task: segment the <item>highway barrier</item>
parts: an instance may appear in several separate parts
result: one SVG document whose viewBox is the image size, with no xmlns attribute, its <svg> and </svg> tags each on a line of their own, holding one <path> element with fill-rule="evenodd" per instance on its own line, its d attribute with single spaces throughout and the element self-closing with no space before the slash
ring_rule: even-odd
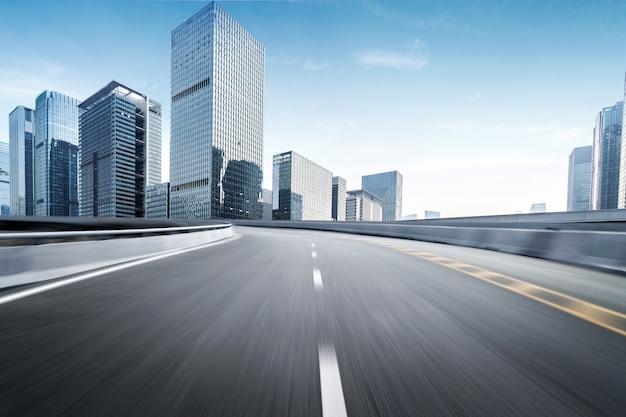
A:
<svg viewBox="0 0 626 417">
<path fill-rule="evenodd" d="M 287 228 L 327 231 L 407 239 L 485 249 L 604 269 L 626 273 L 626 232 L 616 231 L 607 231 L 608 227 L 605 223 L 602 230 L 580 230 L 574 225 L 552 223 L 543 225 L 543 229 L 526 228 L 523 224 L 518 228 L 500 227 L 496 224 L 477 226 L 452 225 L 446 226 L 430 226 L 423 223 L 418 225 L 402 222 L 389 223 L 369 222 L 312 222 L 290 221 L 234 221 L 234 225 L 262 227 Z M 616 224 L 616 229 L 623 229 L 623 224 Z"/>
<path fill-rule="evenodd" d="M 97 224 L 81 228 L 90 230 L 77 230 L 22 232 L 10 232 L 0 233 L 0 272 L 0 289 L 52 279 L 167 252 L 214 242 L 232 236 L 232 225 L 228 223 L 189 226 L 161 227 L 118 229 L 98 229 Z"/>
</svg>

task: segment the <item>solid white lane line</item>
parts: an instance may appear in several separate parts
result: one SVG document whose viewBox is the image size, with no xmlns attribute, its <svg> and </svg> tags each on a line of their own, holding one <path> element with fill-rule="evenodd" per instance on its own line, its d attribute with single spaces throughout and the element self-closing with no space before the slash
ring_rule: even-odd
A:
<svg viewBox="0 0 626 417">
<path fill-rule="evenodd" d="M 318 268 L 314 268 L 313 271 L 313 279 L 315 288 L 319 290 L 323 289 L 323 284 L 320 270 Z"/>
<path fill-rule="evenodd" d="M 326 345 L 320 344 L 318 347 L 319 357 L 322 410 L 323 417 L 347 417 L 347 414 L 338 363 L 334 347 L 333 345 Z"/>
<path fill-rule="evenodd" d="M 60 280 L 47 284 L 42 285 L 0 297 L 0 305 L 24 298 L 30 296 L 92 278 L 154 261 L 189 252 L 209 247 L 233 239 L 231 238 L 189 248 L 167 252 L 163 254 L 152 256 L 129 262 L 100 269 L 96 271 L 83 273 L 74 277 Z M 232 237 L 238 239 L 241 235 L 236 235 Z"/>
<path fill-rule="evenodd" d="M 317 258 L 317 253 L 318 252 L 314 251 L 312 253 L 312 258 Z"/>
</svg>

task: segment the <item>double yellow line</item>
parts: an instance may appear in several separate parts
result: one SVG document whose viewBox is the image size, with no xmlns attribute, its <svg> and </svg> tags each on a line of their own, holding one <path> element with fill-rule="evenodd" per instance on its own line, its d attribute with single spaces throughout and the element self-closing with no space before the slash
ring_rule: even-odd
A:
<svg viewBox="0 0 626 417">
<path fill-rule="evenodd" d="M 611 310 L 586 301 L 564 294 L 499 273 L 434 254 L 397 245 L 389 244 L 368 239 L 360 239 L 371 243 L 390 248 L 428 261 L 465 274 L 508 290 L 539 302 L 607 329 L 626 337 L 626 314 Z"/>
</svg>

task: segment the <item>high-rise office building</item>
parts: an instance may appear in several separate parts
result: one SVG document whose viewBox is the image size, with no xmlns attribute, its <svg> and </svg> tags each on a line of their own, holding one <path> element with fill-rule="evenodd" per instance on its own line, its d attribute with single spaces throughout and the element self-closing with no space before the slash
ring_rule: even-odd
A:
<svg viewBox="0 0 626 417">
<path fill-rule="evenodd" d="M 592 146 L 586 146 L 573 149 L 569 157 L 568 182 L 567 211 L 582 211 L 590 209 L 591 184 Z"/>
<path fill-rule="evenodd" d="M 382 221 L 382 206 L 383 200 L 380 198 L 365 190 L 354 190 L 347 192 L 346 203 L 346 221 Z"/>
<path fill-rule="evenodd" d="M 626 208 L 626 129 L 624 125 L 626 122 L 626 106 L 622 106 L 623 108 L 621 139 L 620 164 L 618 191 L 618 208 L 622 209 Z M 626 77 L 625 75 L 624 94 L 624 102 L 626 102 Z"/>
<path fill-rule="evenodd" d="M 81 155 L 80 166 L 81 186 L 80 195 L 81 207 L 80 212 L 81 216 L 105 217 L 145 217 L 146 199 L 146 187 L 160 183 L 161 174 L 161 104 L 142 93 L 113 81 L 80 104 L 82 111 L 80 118 L 80 141 Z"/>
<path fill-rule="evenodd" d="M 592 158 L 591 203 L 591 210 L 604 209 L 613 209 L 618 207 L 621 143 L 623 112 L 623 102 L 619 102 L 613 106 L 602 109 L 597 116 L 594 130 Z"/>
<path fill-rule="evenodd" d="M 260 219 L 262 215 L 263 107 L 265 53 L 262 45 L 218 5 L 212 2 L 173 30 L 171 36 L 171 96 L 172 102 L 170 168 L 171 196 L 171 218 L 237 218 Z"/>
<path fill-rule="evenodd" d="M 10 214 L 10 156 L 9 143 L 1 142 L 0 140 L 0 216 L 6 216 Z"/>
<path fill-rule="evenodd" d="M 34 147 L 34 125 L 35 119 L 34 110 L 21 106 L 17 106 L 9 115 L 10 172 L 12 173 L 12 179 L 10 185 L 10 211 L 12 215 L 25 216 L 33 216 L 34 178 L 33 180 L 34 171 L 33 167 L 34 161 L 33 151 Z"/>
<path fill-rule="evenodd" d="M 382 207 L 382 221 L 396 221 L 402 219 L 402 194 L 403 176 L 397 171 L 393 171 L 382 173 L 362 176 L 362 188 L 379 197 L 383 200 Z"/>
<path fill-rule="evenodd" d="M 332 172 L 292 151 L 273 155 L 273 220 L 331 220 L 332 196 Z"/>
<path fill-rule="evenodd" d="M 35 119 L 34 175 L 34 216 L 78 216 L 78 166 L 77 162 L 78 152 L 78 100 L 57 92 L 45 91 L 36 98 Z"/>
<path fill-rule="evenodd" d="M 332 219 L 335 221 L 346 221 L 346 181 L 344 178 L 337 176 L 332 177 Z"/>
<path fill-rule="evenodd" d="M 146 190 L 146 218 L 170 218 L 170 213 L 169 199 L 170 193 L 170 186 L 169 182 L 149 185 Z"/>
</svg>

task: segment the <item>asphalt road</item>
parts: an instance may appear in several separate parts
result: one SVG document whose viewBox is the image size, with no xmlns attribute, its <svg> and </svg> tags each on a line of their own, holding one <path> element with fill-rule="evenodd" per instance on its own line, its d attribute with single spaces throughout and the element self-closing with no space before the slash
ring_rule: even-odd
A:
<svg viewBox="0 0 626 417">
<path fill-rule="evenodd" d="M 305 231 L 238 228 L 238 236 L 213 246 L 105 274 L 12 301 L 0 303 L 0 416 L 527 416 L 626 416 L 626 339 L 620 314 L 626 310 L 626 277 L 505 254 L 410 241 Z M 25 290 L 16 288 L 0 292 L 0 298 Z"/>
</svg>

